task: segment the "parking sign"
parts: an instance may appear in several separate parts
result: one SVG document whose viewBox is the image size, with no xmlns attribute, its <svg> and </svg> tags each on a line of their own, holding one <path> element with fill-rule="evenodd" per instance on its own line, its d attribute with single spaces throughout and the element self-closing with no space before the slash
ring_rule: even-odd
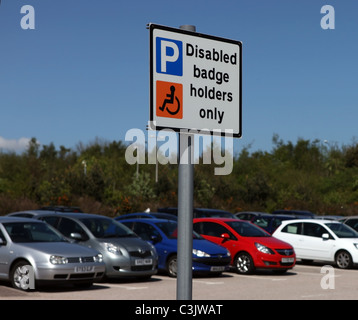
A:
<svg viewBox="0 0 358 320">
<path fill-rule="evenodd" d="M 242 83 L 242 45 L 239 41 L 201 34 L 181 29 L 177 29 L 150 23 L 150 129 L 171 129 L 177 131 L 185 129 L 224 135 L 230 134 L 235 137 L 241 137 L 242 133 L 241 127 Z"/>
</svg>

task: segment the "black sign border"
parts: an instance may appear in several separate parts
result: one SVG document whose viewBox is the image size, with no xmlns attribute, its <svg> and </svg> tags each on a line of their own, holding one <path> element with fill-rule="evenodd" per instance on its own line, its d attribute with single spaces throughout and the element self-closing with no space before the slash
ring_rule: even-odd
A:
<svg viewBox="0 0 358 320">
<path fill-rule="evenodd" d="M 164 130 L 169 129 L 176 132 L 184 132 L 188 130 L 197 131 L 201 134 L 207 133 L 213 135 L 219 135 L 227 137 L 230 136 L 236 138 L 242 138 L 242 42 L 240 41 L 229 39 L 211 35 L 205 34 L 182 29 L 174 28 L 166 26 L 151 23 L 149 24 L 150 34 L 150 92 L 149 96 L 150 100 L 150 123 L 149 128 L 152 130 Z M 153 80 L 154 74 L 154 65 L 153 48 L 154 44 L 153 37 L 153 33 L 155 29 L 156 29 L 198 37 L 234 44 L 240 46 L 239 68 L 240 72 L 239 73 L 239 120 L 240 130 L 238 133 L 234 133 L 222 132 L 222 130 L 218 132 L 214 130 L 205 130 L 197 128 L 186 128 L 168 127 L 156 126 L 154 123 L 154 111 L 155 107 L 153 102 L 154 92 L 154 84 Z M 230 131 L 230 128 L 226 129 Z"/>
</svg>

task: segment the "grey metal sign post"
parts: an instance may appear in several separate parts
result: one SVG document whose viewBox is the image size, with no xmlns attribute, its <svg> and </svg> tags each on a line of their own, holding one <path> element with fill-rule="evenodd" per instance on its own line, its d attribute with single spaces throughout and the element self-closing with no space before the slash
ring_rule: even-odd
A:
<svg viewBox="0 0 358 320">
<path fill-rule="evenodd" d="M 194 134 L 179 133 L 179 153 L 178 184 L 178 247 L 177 264 L 178 268 L 177 279 L 177 300 L 192 300 L 192 260 L 193 238 L 193 193 L 194 175 L 193 152 Z M 182 29 L 196 32 L 195 26 L 187 25 L 179 27 Z"/>
<path fill-rule="evenodd" d="M 241 138 L 241 42 L 197 33 L 195 26 L 189 25 L 182 26 L 178 29 L 153 24 L 149 24 L 150 34 L 150 119 L 149 126 L 151 130 L 173 130 L 179 132 L 178 212 L 177 285 L 177 300 L 192 300 L 192 261 L 193 239 L 193 202 L 194 168 L 193 152 L 194 133 L 199 129 L 211 134 L 226 135 L 226 129 L 231 130 L 231 136 Z"/>
</svg>

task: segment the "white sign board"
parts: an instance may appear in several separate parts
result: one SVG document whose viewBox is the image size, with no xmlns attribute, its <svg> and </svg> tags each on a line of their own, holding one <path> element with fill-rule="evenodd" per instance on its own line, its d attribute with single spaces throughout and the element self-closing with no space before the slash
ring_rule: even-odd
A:
<svg viewBox="0 0 358 320">
<path fill-rule="evenodd" d="M 206 131 L 212 134 L 231 135 L 235 137 L 241 137 L 242 133 L 241 116 L 242 94 L 242 44 L 238 41 L 211 36 L 185 30 L 150 24 L 150 128 L 154 130 L 169 128 L 178 132 L 182 129 Z"/>
</svg>

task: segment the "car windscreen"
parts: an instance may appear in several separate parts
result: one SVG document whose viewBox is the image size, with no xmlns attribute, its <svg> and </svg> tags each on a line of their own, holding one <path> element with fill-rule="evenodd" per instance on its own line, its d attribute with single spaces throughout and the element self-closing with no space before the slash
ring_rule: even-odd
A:
<svg viewBox="0 0 358 320">
<path fill-rule="evenodd" d="M 177 239 L 177 227 L 178 225 L 176 221 L 164 221 L 166 222 L 161 222 L 155 223 L 157 227 L 161 229 L 164 234 L 170 239 Z M 193 232 L 193 239 L 204 239 L 204 238 L 194 231 Z"/>
<path fill-rule="evenodd" d="M 325 223 L 325 225 L 331 229 L 335 234 L 337 237 L 342 238 L 358 238 L 358 233 L 354 230 L 346 225 L 341 223 Z"/>
<path fill-rule="evenodd" d="M 9 222 L 3 224 L 8 234 L 12 241 L 16 243 L 35 242 L 61 242 L 66 241 L 62 236 L 45 223 L 31 222 Z"/>
<path fill-rule="evenodd" d="M 99 238 L 106 238 L 127 237 L 137 237 L 137 235 L 131 230 L 122 224 L 112 219 L 101 218 L 93 217 L 95 218 L 82 218 L 78 219 L 90 230 L 94 237 Z"/>
<path fill-rule="evenodd" d="M 243 221 L 227 221 L 229 222 L 225 222 L 241 236 L 244 237 L 270 237 L 270 235 L 266 232 L 252 223 Z"/>
</svg>

